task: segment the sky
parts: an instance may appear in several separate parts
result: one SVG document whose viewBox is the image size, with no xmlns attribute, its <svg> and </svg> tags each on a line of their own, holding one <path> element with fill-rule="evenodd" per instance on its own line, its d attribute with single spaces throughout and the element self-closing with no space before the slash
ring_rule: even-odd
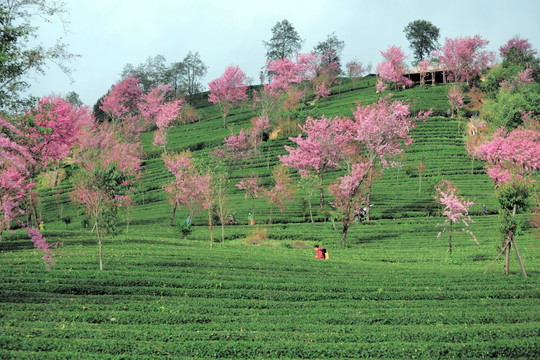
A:
<svg viewBox="0 0 540 360">
<path fill-rule="evenodd" d="M 429 21 L 440 29 L 440 44 L 444 44 L 444 38 L 467 37 L 477 34 L 490 41 L 488 49 L 498 52 L 498 48 L 516 35 L 529 40 L 535 49 L 540 49 L 540 0 L 284 0 L 64 0 L 69 11 L 69 25 L 67 34 L 60 22 L 38 23 L 40 40 L 45 46 L 53 44 L 60 36 L 72 52 L 81 56 L 70 65 L 74 69 L 71 80 L 52 63 L 45 75 L 34 75 L 29 80 L 31 87 L 29 93 L 38 97 L 54 95 L 63 96 L 72 91 L 77 92 L 84 103 L 91 106 L 117 82 L 125 65 L 130 63 L 136 66 L 145 62 L 149 56 L 164 55 L 168 64 L 181 61 L 189 51 L 199 52 L 201 59 L 208 67 L 207 75 L 201 82 L 206 86 L 212 80 L 221 76 L 228 66 L 238 65 L 255 84 L 259 83 L 259 72 L 266 62 L 264 42 L 272 37 L 271 27 L 286 18 L 294 27 L 304 41 L 301 52 L 308 52 L 334 32 L 339 39 L 345 42 L 341 63 L 356 59 L 365 64 L 372 63 L 373 69 L 382 59 L 380 53 L 393 45 L 400 46 L 412 62 L 413 56 L 403 30 L 411 21 L 421 19 Z"/>
</svg>

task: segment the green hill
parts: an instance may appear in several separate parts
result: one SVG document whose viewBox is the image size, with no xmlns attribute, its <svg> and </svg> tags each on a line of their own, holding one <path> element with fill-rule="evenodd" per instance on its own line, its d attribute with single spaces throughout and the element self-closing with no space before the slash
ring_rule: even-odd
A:
<svg viewBox="0 0 540 360">
<path fill-rule="evenodd" d="M 58 200 L 63 206 L 63 217 L 70 216 L 70 224 L 60 221 L 55 190 L 42 190 L 42 207 L 48 241 L 64 243 L 55 251 L 56 263 L 48 273 L 30 241 L 23 234 L 5 234 L 0 246 L 0 358 L 93 358 L 97 359 L 210 358 L 427 358 L 540 358 L 540 289 L 538 285 L 540 248 L 532 230 L 527 227 L 517 240 L 529 278 L 522 278 L 517 262 L 512 258 L 509 277 L 502 274 L 502 260 L 486 275 L 482 274 L 497 255 L 501 240 L 494 187 L 477 160 L 472 168 L 457 121 L 447 117 L 446 84 L 423 89 L 419 87 L 396 92 L 394 99 L 408 99 L 412 112 L 434 108 L 435 116 L 418 123 L 412 134 L 415 141 L 404 156 L 403 167 L 387 170 L 373 188 L 372 222 L 363 222 L 350 228 L 346 248 L 340 249 L 340 224 L 336 231 L 318 206 L 314 207 L 317 222 L 311 224 L 302 201 L 296 200 L 281 214 L 274 209 L 272 226 L 267 224 L 270 209 L 265 199 L 255 199 L 256 228 L 248 226 L 246 216 L 252 205 L 234 185 L 246 174 L 257 173 L 267 185 L 278 155 L 287 153 L 282 146 L 292 143 L 284 137 L 262 143 L 260 157 L 234 170 L 230 187 L 232 209 L 240 224 L 226 227 L 225 242 L 209 247 L 209 233 L 204 213 L 194 218 L 194 231 L 185 240 L 169 223 L 171 207 L 161 186 L 170 179 L 157 150 L 151 148 L 152 133 L 143 134 L 146 155 L 142 183 L 136 194 L 137 205 L 133 208 L 128 232 L 104 242 L 104 271 L 99 271 L 95 236 L 81 225 L 84 218 L 69 200 L 69 180 L 64 183 Z M 453 256 L 449 259 L 447 233 L 437 237 L 443 219 L 431 192 L 434 183 L 442 178 L 453 181 L 464 195 L 474 200 L 471 229 L 481 243 L 477 246 L 466 233 L 453 234 Z M 169 151 L 192 150 L 195 156 L 203 158 L 231 132 L 223 128 L 219 109 L 201 99 L 196 104 L 203 116 L 200 122 L 179 126 L 169 132 Z M 377 100 L 373 78 L 368 77 L 354 86 L 347 82 L 333 89 L 332 96 L 295 110 L 297 118 L 351 115 L 355 102 L 368 103 Z M 254 114 L 250 108 L 234 109 L 228 119 L 235 133 L 248 126 Z M 329 250 L 329 261 L 316 261 L 312 247 L 316 242 Z M 422 175 L 422 189 L 416 166 L 423 160 L 427 166 Z M 481 204 L 487 204 L 489 215 L 481 215 Z M 337 177 L 337 173 L 325 178 L 325 186 Z M 177 216 L 181 221 L 188 213 L 180 209 Z"/>
</svg>

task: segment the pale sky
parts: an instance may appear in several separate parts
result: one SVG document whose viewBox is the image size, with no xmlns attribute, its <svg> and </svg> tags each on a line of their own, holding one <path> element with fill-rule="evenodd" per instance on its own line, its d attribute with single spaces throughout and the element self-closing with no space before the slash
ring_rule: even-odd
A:
<svg viewBox="0 0 540 360">
<path fill-rule="evenodd" d="M 258 73 L 265 64 L 265 51 L 263 40 L 268 41 L 272 37 L 271 29 L 277 22 L 287 18 L 305 42 L 300 52 L 308 52 L 333 32 L 346 44 L 341 58 L 343 64 L 355 58 L 366 64 L 370 62 L 375 66 L 381 59 L 380 52 L 393 45 L 400 46 L 408 56 L 407 63 L 414 59 L 403 30 L 409 22 L 419 19 L 428 20 L 441 29 L 439 43 L 443 45 L 445 37 L 472 36 L 478 34 L 490 41 L 489 49 L 498 52 L 498 48 L 516 35 L 529 40 L 535 49 L 540 50 L 540 0 L 295 0 L 65 0 L 70 13 L 70 32 L 65 34 L 59 22 L 40 25 L 40 38 L 45 45 L 60 36 L 69 44 L 71 52 L 82 55 L 73 64 L 73 83 L 52 64 L 46 76 L 35 75 L 30 80 L 32 86 L 30 93 L 35 96 L 64 95 L 71 91 L 77 92 L 84 103 L 91 106 L 119 80 L 122 69 L 128 63 L 137 65 L 158 54 L 165 56 L 168 64 L 182 60 L 189 51 L 199 52 L 203 62 L 209 67 L 206 78 L 202 81 L 204 85 L 221 75 L 228 66 L 237 65 L 258 85 Z"/>
</svg>

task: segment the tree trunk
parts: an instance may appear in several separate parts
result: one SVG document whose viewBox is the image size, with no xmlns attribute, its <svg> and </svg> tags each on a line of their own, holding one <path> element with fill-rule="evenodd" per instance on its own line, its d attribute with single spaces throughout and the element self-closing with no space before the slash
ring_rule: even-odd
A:
<svg viewBox="0 0 540 360">
<path fill-rule="evenodd" d="M 272 219 L 273 205 L 272 206 L 271 204 L 270 209 L 269 223 L 271 226 L 272 222 Z"/>
<path fill-rule="evenodd" d="M 320 174 L 319 177 L 319 185 L 318 183 L 320 194 L 320 208 L 323 209 L 324 205 L 324 196 L 323 181 L 322 174 Z"/>
<path fill-rule="evenodd" d="M 310 214 L 311 223 L 314 223 L 312 208 L 311 199 L 308 199 L 309 210 Z"/>
<path fill-rule="evenodd" d="M 348 223 L 347 221 L 343 223 L 343 226 L 341 240 L 341 248 L 343 248 L 345 243 L 346 238 L 348 229 Z"/>
<path fill-rule="evenodd" d="M 419 193 L 421 193 L 422 178 L 422 174 L 420 171 L 419 176 Z"/>
<path fill-rule="evenodd" d="M 211 242 L 210 243 L 210 248 L 212 249 L 213 244 L 214 240 L 214 236 L 212 220 L 212 215 L 211 207 L 208 211 L 208 218 L 209 224 L 210 238 Z"/>
<path fill-rule="evenodd" d="M 223 127 L 226 128 L 227 128 L 226 117 L 227 115 L 224 111 L 222 116 L 223 122 Z"/>
<path fill-rule="evenodd" d="M 224 236 L 225 228 L 225 224 L 222 218 L 221 225 L 221 237 L 222 245 L 224 245 Z"/>
<path fill-rule="evenodd" d="M 471 176 L 474 172 L 474 157 L 471 156 Z"/>
<path fill-rule="evenodd" d="M 172 208 L 170 220 L 170 225 L 171 227 L 174 226 L 174 219 L 177 206 L 176 203 L 174 203 Z"/>
<path fill-rule="evenodd" d="M 366 195 L 366 221 L 370 221 L 370 201 L 372 185 L 372 180 L 373 178 L 372 173 L 372 169 L 368 170 L 368 179 Z"/>
<path fill-rule="evenodd" d="M 509 258 L 511 243 L 511 238 L 513 237 L 512 230 L 507 236 L 505 245 L 505 256 L 504 269 L 504 273 L 508 275 L 509 273 Z"/>
<path fill-rule="evenodd" d="M 96 231 L 98 238 L 98 243 L 99 259 L 100 271 L 104 270 L 103 269 L 102 252 L 102 242 L 101 231 L 98 224 L 97 223 L 97 219 L 96 221 L 97 231 Z"/>
<path fill-rule="evenodd" d="M 516 242 L 514 238 L 512 241 L 513 243 L 517 258 L 519 262 L 523 277 L 527 277 L 527 275 L 523 264 L 522 259 L 518 250 Z"/>
<path fill-rule="evenodd" d="M 450 222 L 449 237 L 449 253 L 451 256 L 452 252 L 452 238 L 451 240 L 452 234 L 452 228 L 453 224 L 451 220 Z"/>
</svg>

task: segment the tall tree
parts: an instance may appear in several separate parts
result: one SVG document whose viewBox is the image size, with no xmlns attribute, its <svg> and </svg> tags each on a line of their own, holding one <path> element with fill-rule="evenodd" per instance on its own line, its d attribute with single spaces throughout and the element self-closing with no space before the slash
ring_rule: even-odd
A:
<svg viewBox="0 0 540 360">
<path fill-rule="evenodd" d="M 496 187 L 496 194 L 501 205 L 500 216 L 502 224 L 501 229 L 504 235 L 503 248 L 499 256 L 504 252 L 505 258 L 504 273 L 509 274 L 509 254 L 512 246 L 516 252 L 523 276 L 527 276 L 515 240 L 515 236 L 520 230 L 520 224 L 515 215 L 520 211 L 524 212 L 531 206 L 535 183 L 534 179 L 540 167 L 540 131 L 538 131 L 538 119 L 530 119 L 530 114 L 523 114 L 525 125 L 508 132 L 501 128 L 494 134 L 491 140 L 486 142 L 478 148 L 479 157 L 487 162 L 486 167 L 487 174 L 491 177 Z"/>
<path fill-rule="evenodd" d="M 145 62 L 135 66 L 131 64 L 126 64 L 122 71 L 121 76 L 122 80 L 131 75 L 139 79 L 142 88 L 145 92 L 162 83 L 169 83 L 166 60 L 166 59 L 163 55 L 159 55 L 153 56 L 155 57 L 149 56 Z"/>
<path fill-rule="evenodd" d="M 419 62 L 428 58 L 432 51 L 435 51 L 438 47 L 438 41 L 440 29 L 430 22 L 426 20 L 416 20 L 409 23 L 403 30 L 407 39 L 410 43 L 410 48 L 413 49 L 414 57 L 413 65 L 415 65 Z"/>
<path fill-rule="evenodd" d="M 210 92 L 209 97 L 209 101 L 215 104 L 218 104 L 222 111 L 223 125 L 225 129 L 227 125 L 226 118 L 233 105 L 238 105 L 247 100 L 247 96 L 246 92 L 248 85 L 248 79 L 244 72 L 241 71 L 238 66 L 229 66 L 220 78 L 215 79 L 208 84 Z"/>
<path fill-rule="evenodd" d="M 277 22 L 271 30 L 272 32 L 272 38 L 268 41 L 262 41 L 266 49 L 266 57 L 267 61 L 270 61 L 282 59 L 286 57 L 290 57 L 301 50 L 303 41 L 293 26 L 288 20 L 285 19 L 280 22 Z"/>
<path fill-rule="evenodd" d="M 200 81 L 206 74 L 208 68 L 202 61 L 198 52 L 192 53 L 190 50 L 184 59 L 183 58 L 182 65 L 182 72 L 183 77 L 181 82 L 181 86 L 188 95 L 192 96 L 197 93 L 201 91 L 203 87 Z"/>
<path fill-rule="evenodd" d="M 415 117 L 411 117 L 409 106 L 402 101 L 391 101 L 390 96 L 380 99 L 375 103 L 364 106 L 358 105 L 356 111 L 353 110 L 353 119 L 346 118 L 340 119 L 338 135 L 335 142 L 343 148 L 341 152 L 349 163 L 358 163 L 357 155 L 362 153 L 362 161 L 366 161 L 368 165 L 365 183 L 365 201 L 367 210 L 366 217 L 369 222 L 370 216 L 371 190 L 372 185 L 378 176 L 387 168 L 397 165 L 397 156 L 404 152 L 405 148 L 414 142 L 409 133 L 414 127 L 417 119 L 424 119 L 431 114 L 431 110 L 426 113 L 421 111 Z"/>
<path fill-rule="evenodd" d="M 48 62 L 55 64 L 67 75 L 71 76 L 71 70 L 68 63 L 78 56 L 69 52 L 67 45 L 58 38 L 54 45 L 46 46 L 34 39 L 39 39 L 39 27 L 33 25 L 37 17 L 50 23 L 55 19 L 59 19 L 65 31 L 68 25 L 67 18 L 68 12 L 63 2 L 40 0 L 3 0 L 0 6 L 0 109 L 16 109 L 29 104 L 30 99 L 25 99 L 21 93 L 30 86 L 27 81 L 29 75 L 33 72 L 44 74 Z"/>
<path fill-rule="evenodd" d="M 328 35 L 326 40 L 318 43 L 314 48 L 314 52 L 318 53 L 322 58 L 322 66 L 324 67 L 330 64 L 337 64 L 337 69 L 338 73 L 341 72 L 341 58 L 342 52 L 345 46 L 345 41 L 339 40 L 335 32 Z"/>
</svg>

